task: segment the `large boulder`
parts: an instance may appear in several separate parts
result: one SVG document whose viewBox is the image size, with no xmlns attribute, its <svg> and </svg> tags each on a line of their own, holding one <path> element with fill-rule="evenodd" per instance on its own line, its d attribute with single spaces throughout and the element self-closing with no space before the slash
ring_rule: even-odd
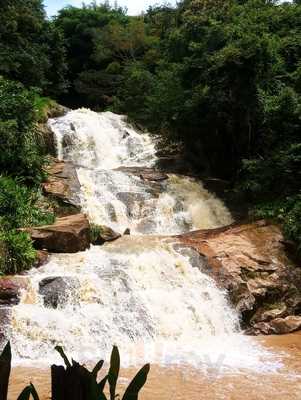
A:
<svg viewBox="0 0 301 400">
<path fill-rule="evenodd" d="M 29 233 L 34 243 L 35 248 L 40 249 L 46 249 L 47 251 L 59 253 L 74 253 L 86 250 L 90 245 L 90 225 L 85 215 L 83 214 L 77 214 L 65 217 L 58 218 L 54 224 L 45 226 L 26 228 L 22 230 Z"/>
<path fill-rule="evenodd" d="M 217 229 L 198 231 L 178 236 L 177 240 L 184 244 L 197 250 L 203 258 L 202 267 L 208 274 L 212 276 L 220 287 L 228 291 L 230 300 L 240 314 L 245 327 L 257 327 L 247 333 L 283 333 L 298 329 L 298 323 L 294 324 L 295 329 L 285 328 L 279 321 L 288 317 L 301 314 L 301 268 L 296 267 L 285 252 L 284 239 L 279 227 L 264 221 L 259 221 L 254 223 L 235 225 Z M 261 323 L 268 324 L 274 328 L 269 328 Z"/>
<path fill-rule="evenodd" d="M 44 303 L 45 307 L 51 308 L 55 308 L 61 307 L 68 303 L 68 300 L 72 302 L 76 301 L 75 290 L 80 286 L 78 279 L 74 277 L 50 277 L 42 280 L 39 284 L 39 293 L 43 298 Z"/>
<path fill-rule="evenodd" d="M 60 161 L 53 158 L 51 163 L 46 170 L 48 177 L 47 181 L 42 184 L 43 191 L 46 196 L 49 196 L 57 201 L 61 205 L 55 211 L 56 215 L 61 214 L 60 216 L 72 215 L 79 212 L 80 206 L 80 199 L 79 195 L 80 191 L 80 184 L 77 175 L 76 169 L 73 163 Z"/>
<path fill-rule="evenodd" d="M 301 329 L 301 316 L 289 316 L 285 318 L 276 318 L 268 322 L 260 322 L 254 325 L 245 332 L 251 335 L 266 334 L 266 335 L 273 334 L 285 334 L 292 333 Z"/>
<path fill-rule="evenodd" d="M 20 298 L 22 291 L 28 287 L 28 280 L 26 277 L 22 277 L 18 276 L 14 277 L 9 276 L 0 278 L 0 306 L 9 306 L 18 304 L 20 302 Z"/>
</svg>

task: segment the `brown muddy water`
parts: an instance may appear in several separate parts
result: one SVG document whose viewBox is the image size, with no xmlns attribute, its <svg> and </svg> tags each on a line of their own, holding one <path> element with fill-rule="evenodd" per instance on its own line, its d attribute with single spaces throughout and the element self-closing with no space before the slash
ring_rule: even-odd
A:
<svg viewBox="0 0 301 400">
<path fill-rule="evenodd" d="M 234 374 L 230 373 L 217 373 L 213 372 L 205 374 L 189 366 L 165 367 L 157 365 L 152 365 L 150 374 L 147 383 L 141 393 L 140 400 L 189 400 L 265 400 L 269 399 L 278 400 L 296 400 L 301 399 L 301 333 L 282 336 L 259 337 L 254 339 L 266 348 L 274 353 L 281 353 L 283 367 L 275 373 L 258 373 L 246 371 L 239 371 Z M 25 386 L 31 381 L 36 387 L 40 395 L 41 400 L 51 399 L 50 390 L 50 370 L 44 370 L 29 368 L 17 367 L 12 370 L 8 400 L 15 400 Z M 121 370 L 119 392 L 123 393 L 124 387 L 137 370 L 132 368 Z"/>
</svg>

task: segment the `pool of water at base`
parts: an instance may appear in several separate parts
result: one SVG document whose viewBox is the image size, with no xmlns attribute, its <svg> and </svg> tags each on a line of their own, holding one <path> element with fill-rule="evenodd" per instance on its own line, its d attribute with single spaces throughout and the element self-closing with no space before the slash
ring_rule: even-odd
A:
<svg viewBox="0 0 301 400">
<path fill-rule="evenodd" d="M 301 399 L 301 334 L 296 333 L 291 335 L 262 337 L 253 338 L 257 343 L 275 354 L 280 354 L 283 365 L 279 370 L 265 373 L 248 370 L 233 371 L 229 370 L 225 371 L 211 369 L 204 372 L 187 365 L 168 366 L 152 365 L 148 380 L 141 393 L 140 400 L 241 400 L 297 400 Z M 50 389 L 50 370 L 17 367 L 12 370 L 8 400 L 15 400 L 23 388 L 31 381 L 36 387 L 40 395 L 41 400 L 51 400 Z M 122 394 L 126 386 L 139 367 L 121 369 L 118 392 Z"/>
</svg>

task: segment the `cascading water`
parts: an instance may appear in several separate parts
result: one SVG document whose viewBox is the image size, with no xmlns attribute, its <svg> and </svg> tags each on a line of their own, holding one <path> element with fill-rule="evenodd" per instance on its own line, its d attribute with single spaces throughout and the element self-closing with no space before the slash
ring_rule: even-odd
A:
<svg viewBox="0 0 301 400">
<path fill-rule="evenodd" d="M 50 121 L 50 127 L 55 133 L 57 140 L 58 154 L 60 158 L 71 161 L 77 165 L 77 171 L 82 190 L 82 208 L 89 216 L 93 223 L 105 224 L 121 232 L 130 227 L 132 233 L 155 234 L 175 234 L 199 228 L 213 228 L 231 223 L 231 218 L 230 214 L 222 202 L 203 188 L 201 184 L 190 178 L 177 176 L 171 176 L 169 180 L 160 184 L 148 184 L 135 175 L 131 171 L 127 172 L 127 168 L 134 167 L 143 169 L 154 166 L 157 160 L 154 140 L 149 135 L 138 133 L 126 123 L 125 118 L 108 112 L 99 114 L 85 109 L 75 111 L 71 111 L 64 117 Z"/>
<path fill-rule="evenodd" d="M 139 174 L 139 168 L 152 167 L 156 164 L 155 140 L 148 135 L 138 133 L 128 125 L 123 117 L 108 113 L 98 114 L 83 108 L 48 122 L 56 135 L 59 158 L 75 162 L 81 187 L 82 208 L 92 222 L 107 225 L 121 232 L 130 227 L 132 235 L 101 247 L 93 246 L 88 251 L 74 255 L 52 255 L 48 264 L 38 270 L 28 272 L 29 287 L 24 291 L 21 303 L 13 308 L 9 335 L 18 359 L 21 363 L 36 361 L 49 363 L 53 358 L 55 345 L 60 344 L 76 359 L 83 361 L 94 360 L 107 353 L 114 343 L 118 344 L 123 354 L 128 356 L 128 363 L 133 364 L 145 360 L 161 363 L 194 363 L 199 366 L 212 355 L 214 363 L 223 354 L 222 365 L 241 368 L 275 367 L 275 363 L 259 362 L 265 353 L 238 333 L 238 317 L 228 304 L 226 296 L 202 270 L 202 260 L 195 251 L 178 248 L 171 240 L 158 236 L 181 233 L 196 228 L 213 228 L 231 223 L 231 216 L 223 203 L 205 190 L 200 182 L 190 178 L 173 175 L 161 182 L 146 182 Z M 131 172 L 134 166 L 137 173 Z"/>
</svg>

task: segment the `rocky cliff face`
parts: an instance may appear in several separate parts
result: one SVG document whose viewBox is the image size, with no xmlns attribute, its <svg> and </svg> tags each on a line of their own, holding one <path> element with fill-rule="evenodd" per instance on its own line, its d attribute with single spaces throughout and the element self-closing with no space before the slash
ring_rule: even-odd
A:
<svg viewBox="0 0 301 400">
<path fill-rule="evenodd" d="M 197 250 L 204 259 L 207 271 L 215 279 L 219 286 L 227 290 L 231 301 L 241 315 L 243 325 L 248 334 L 275 334 L 292 332 L 301 328 L 301 268 L 296 267 L 286 254 L 284 246 L 284 241 L 280 228 L 265 221 L 259 221 L 254 223 L 232 226 L 219 229 L 204 231 L 198 231 L 178 236 L 177 239 L 182 243 Z"/>
</svg>

